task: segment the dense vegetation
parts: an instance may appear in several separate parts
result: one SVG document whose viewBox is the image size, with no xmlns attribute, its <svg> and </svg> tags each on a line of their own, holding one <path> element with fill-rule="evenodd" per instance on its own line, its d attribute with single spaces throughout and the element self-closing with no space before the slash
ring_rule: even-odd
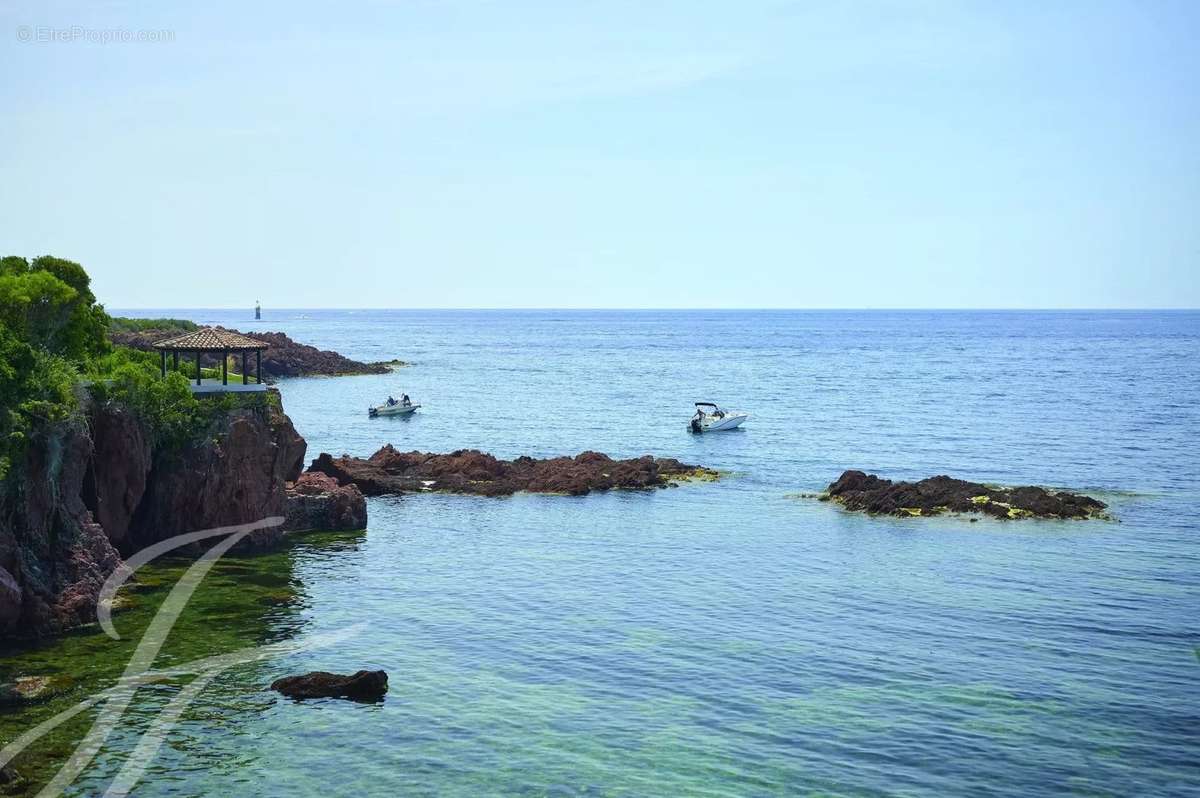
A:
<svg viewBox="0 0 1200 798">
<path fill-rule="evenodd" d="M 122 332 L 143 332 L 149 330 L 161 331 L 166 330 L 177 331 L 181 334 L 199 329 L 199 325 L 187 320 L 170 318 L 144 318 L 110 317 L 109 326 L 111 330 Z"/>
<path fill-rule="evenodd" d="M 81 422 L 85 385 L 97 401 L 124 405 L 139 414 L 157 444 L 180 444 L 200 433 L 213 415 L 225 409 L 226 400 L 199 402 L 192 394 L 182 373 L 170 373 L 166 380 L 161 379 L 158 355 L 112 345 L 106 337 L 110 326 L 134 330 L 139 325 L 158 327 L 162 320 L 111 319 L 91 290 L 89 276 L 80 264 L 47 255 L 29 260 L 11 255 L 0 259 L 0 480 L 4 479 L 24 451 L 32 434 L 42 425 L 74 419 Z M 189 322 L 172 321 L 181 331 L 195 327 Z"/>
<path fill-rule="evenodd" d="M 73 391 L 82 370 L 110 351 L 104 334 L 109 319 L 90 289 L 90 279 L 80 264 L 48 256 L 36 258 L 31 262 L 21 257 L 0 258 L 0 476 L 6 475 L 14 458 L 20 454 L 35 423 L 66 419 L 78 403 Z"/>
</svg>

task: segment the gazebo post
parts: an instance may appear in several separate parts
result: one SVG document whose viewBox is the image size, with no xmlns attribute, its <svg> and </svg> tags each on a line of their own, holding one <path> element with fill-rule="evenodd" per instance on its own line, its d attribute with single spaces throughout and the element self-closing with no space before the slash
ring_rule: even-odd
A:
<svg viewBox="0 0 1200 798">
<path fill-rule="evenodd" d="M 243 348 L 242 353 L 241 363 L 242 385 L 248 385 L 247 362 L 247 352 Z"/>
<path fill-rule="evenodd" d="M 256 384 L 262 384 L 261 375 L 261 349 L 256 350 Z"/>
<path fill-rule="evenodd" d="M 160 350 L 161 360 L 161 377 L 165 380 L 166 372 L 166 349 Z"/>
<path fill-rule="evenodd" d="M 222 350 L 222 385 L 228 385 L 228 350 Z"/>
<path fill-rule="evenodd" d="M 196 385 L 201 386 L 202 382 L 201 359 L 202 352 L 200 350 L 196 350 Z"/>
<path fill-rule="evenodd" d="M 172 352 L 173 362 L 173 368 L 177 371 L 179 367 L 179 350 L 173 348 Z"/>
</svg>

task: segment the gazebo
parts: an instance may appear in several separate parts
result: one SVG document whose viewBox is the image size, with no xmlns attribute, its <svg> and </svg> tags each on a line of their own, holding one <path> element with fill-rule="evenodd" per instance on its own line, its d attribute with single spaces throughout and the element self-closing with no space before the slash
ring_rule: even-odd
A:
<svg viewBox="0 0 1200 798">
<path fill-rule="evenodd" d="M 154 347 L 160 351 L 162 376 L 166 377 L 168 352 L 172 356 L 174 368 L 178 369 L 180 352 L 194 353 L 196 364 L 194 392 L 251 391 L 265 390 L 261 377 L 261 351 L 270 347 L 267 343 L 230 331 L 208 327 L 155 343 Z M 221 380 L 219 386 L 214 379 L 207 384 L 202 381 L 201 360 L 203 353 L 219 354 L 221 358 Z M 242 362 L 242 384 L 230 386 L 228 378 L 228 358 L 231 353 L 240 353 Z M 255 383 L 251 384 L 248 379 L 247 356 L 252 350 L 255 354 Z"/>
</svg>

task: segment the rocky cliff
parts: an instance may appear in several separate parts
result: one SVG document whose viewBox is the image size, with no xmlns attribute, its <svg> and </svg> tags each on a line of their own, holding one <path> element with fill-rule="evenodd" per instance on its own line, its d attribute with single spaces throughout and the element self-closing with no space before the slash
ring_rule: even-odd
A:
<svg viewBox="0 0 1200 798">
<path fill-rule="evenodd" d="M 29 442 L 19 476 L 0 500 L 0 637 L 62 630 L 94 619 L 96 597 L 104 580 L 121 561 L 118 553 L 83 501 L 83 484 L 93 448 L 85 425 L 80 422 L 45 425 Z"/>
<path fill-rule="evenodd" d="M 167 537 L 191 531 L 249 522 L 286 513 L 286 483 L 299 477 L 307 445 L 287 417 L 272 401 L 258 407 L 235 409 L 226 414 L 204 440 L 176 451 L 158 452 L 137 471 L 144 472 L 145 493 L 130 517 L 128 539 L 122 541 L 122 551 L 132 551 Z M 122 449 L 97 451 L 94 461 L 98 484 L 104 481 L 100 476 L 126 454 Z M 249 540 L 251 546 L 267 546 L 277 542 L 283 531 L 277 528 L 256 531 Z M 106 497 L 98 494 L 97 507 L 120 502 L 122 493 Z"/>
<path fill-rule="evenodd" d="M 366 522 L 365 503 L 359 491 L 289 483 L 299 478 L 307 445 L 279 406 L 278 395 L 259 396 L 216 415 L 202 438 L 187 446 L 156 448 L 142 420 L 123 407 L 88 405 L 80 420 L 47 425 L 30 441 L 24 461 L 0 490 L 0 638 L 49 634 L 94 620 L 97 592 L 121 558 L 157 541 L 186 532 L 253 521 L 272 516 L 289 516 L 288 529 L 363 528 Z M 265 548 L 279 541 L 284 528 L 258 530 L 245 545 Z"/>
</svg>

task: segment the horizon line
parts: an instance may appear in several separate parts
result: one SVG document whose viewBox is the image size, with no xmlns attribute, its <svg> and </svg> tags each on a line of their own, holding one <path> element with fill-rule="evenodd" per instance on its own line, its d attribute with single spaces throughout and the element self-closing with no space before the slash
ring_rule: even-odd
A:
<svg viewBox="0 0 1200 798">
<path fill-rule="evenodd" d="M 290 311 L 474 311 L 501 312 L 511 311 L 582 312 L 774 312 L 778 311 L 797 312 L 1147 312 L 1200 312 L 1200 306 L 1192 307 L 1131 306 L 1123 307 L 965 307 L 944 306 L 940 307 L 810 307 L 765 306 L 755 307 L 569 307 L 542 306 L 484 307 L 451 306 L 399 307 L 366 306 L 280 306 L 269 308 L 271 312 Z M 255 306 L 114 306 L 105 310 L 118 311 L 152 311 L 169 310 L 192 311 L 226 311 L 245 310 L 252 313 Z"/>
</svg>

